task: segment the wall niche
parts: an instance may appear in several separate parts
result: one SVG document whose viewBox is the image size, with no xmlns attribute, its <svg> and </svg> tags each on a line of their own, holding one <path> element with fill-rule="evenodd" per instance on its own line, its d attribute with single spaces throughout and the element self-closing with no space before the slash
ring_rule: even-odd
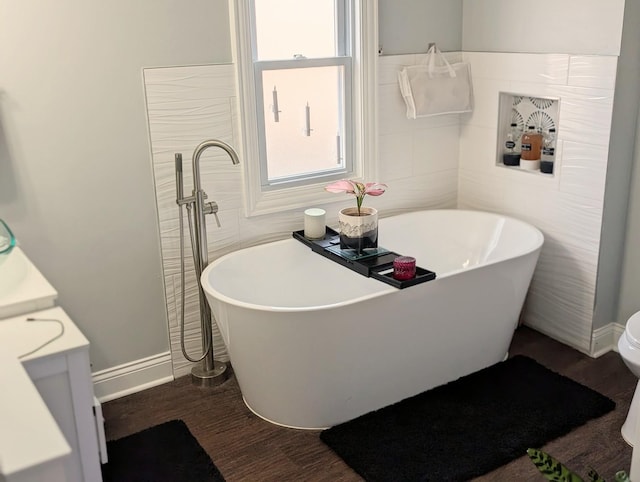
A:
<svg viewBox="0 0 640 482">
<path fill-rule="evenodd" d="M 556 157 L 556 147 L 558 135 L 559 99 L 500 92 L 499 97 L 498 131 L 496 165 L 507 168 L 516 169 L 528 172 L 553 176 Z"/>
</svg>

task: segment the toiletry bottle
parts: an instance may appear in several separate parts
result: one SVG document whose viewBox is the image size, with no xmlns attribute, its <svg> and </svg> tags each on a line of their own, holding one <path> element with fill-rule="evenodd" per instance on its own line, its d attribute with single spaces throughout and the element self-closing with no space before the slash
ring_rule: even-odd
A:
<svg viewBox="0 0 640 482">
<path fill-rule="evenodd" d="M 551 174 L 553 173 L 553 169 L 555 157 L 555 152 L 556 132 L 555 128 L 550 128 L 548 132 L 544 137 L 543 141 L 543 145 L 541 155 L 540 171 L 544 173 Z"/>
<path fill-rule="evenodd" d="M 520 163 L 520 132 L 516 123 L 511 123 L 509 131 L 508 131 L 505 143 L 505 148 L 503 154 L 503 164 L 506 166 L 518 166 Z"/>
<path fill-rule="evenodd" d="M 521 159 L 529 161 L 539 161 L 541 153 L 542 135 L 536 131 L 535 126 L 529 124 L 527 131 L 522 135 L 521 154 Z"/>
</svg>

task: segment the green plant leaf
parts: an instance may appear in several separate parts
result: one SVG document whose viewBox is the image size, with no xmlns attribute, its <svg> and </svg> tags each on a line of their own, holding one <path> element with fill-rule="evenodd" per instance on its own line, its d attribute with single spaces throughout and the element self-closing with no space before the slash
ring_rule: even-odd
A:
<svg viewBox="0 0 640 482">
<path fill-rule="evenodd" d="M 590 481 L 593 482 L 606 482 L 597 472 L 596 470 L 590 467 L 589 466 L 588 476 Z"/>
<path fill-rule="evenodd" d="M 548 454 L 538 449 L 528 448 L 527 453 L 534 464 L 547 480 L 554 482 L 584 482 L 583 479 Z"/>
<path fill-rule="evenodd" d="M 615 481 L 618 482 L 630 482 L 630 480 L 626 472 L 622 470 L 623 471 L 620 471 L 616 472 L 615 477 Z"/>
</svg>

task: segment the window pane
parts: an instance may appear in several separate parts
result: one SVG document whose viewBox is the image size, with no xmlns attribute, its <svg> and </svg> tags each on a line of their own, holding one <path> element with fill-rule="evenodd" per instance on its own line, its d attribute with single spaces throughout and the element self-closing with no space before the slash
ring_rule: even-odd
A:
<svg viewBox="0 0 640 482">
<path fill-rule="evenodd" d="M 329 66 L 265 71 L 262 72 L 264 108 L 264 130 L 266 141 L 267 179 L 271 181 L 287 177 L 324 172 L 344 168 L 344 150 L 341 145 L 344 140 L 341 121 L 344 117 L 344 91 L 343 86 L 344 68 L 340 66 Z M 273 113 L 276 97 L 278 110 L 277 116 Z"/>
<path fill-rule="evenodd" d="M 337 53 L 336 38 L 335 0 L 255 0 L 255 5 L 257 56 L 256 60 L 264 60 L 291 59 L 297 54 L 310 58 L 334 57 Z"/>
</svg>

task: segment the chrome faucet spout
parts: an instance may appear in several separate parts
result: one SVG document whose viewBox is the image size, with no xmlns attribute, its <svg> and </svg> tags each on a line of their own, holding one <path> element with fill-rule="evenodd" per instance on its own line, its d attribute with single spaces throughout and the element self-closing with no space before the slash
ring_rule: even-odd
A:
<svg viewBox="0 0 640 482">
<path fill-rule="evenodd" d="M 203 142 L 196 147 L 193 154 L 192 159 L 193 164 L 192 168 L 194 184 L 194 190 L 201 190 L 200 177 L 199 160 L 202 153 L 207 149 L 211 147 L 218 147 L 226 151 L 234 165 L 239 163 L 239 159 L 235 150 L 228 144 L 220 140 L 212 139 Z"/>
<path fill-rule="evenodd" d="M 194 184 L 193 195 L 195 207 L 194 217 L 195 221 L 195 238 L 196 250 L 198 253 L 198 259 L 196 265 L 198 278 L 204 269 L 208 264 L 208 254 L 205 217 L 206 209 L 204 200 L 206 196 L 205 192 L 201 189 L 200 174 L 200 157 L 205 150 L 211 147 L 218 147 L 224 150 L 229 156 L 233 164 L 239 164 L 239 159 L 237 153 L 229 144 L 219 140 L 211 139 L 200 143 L 195 149 L 192 158 L 193 165 L 192 170 L 193 180 Z M 217 204 L 215 211 L 217 214 Z"/>
</svg>

